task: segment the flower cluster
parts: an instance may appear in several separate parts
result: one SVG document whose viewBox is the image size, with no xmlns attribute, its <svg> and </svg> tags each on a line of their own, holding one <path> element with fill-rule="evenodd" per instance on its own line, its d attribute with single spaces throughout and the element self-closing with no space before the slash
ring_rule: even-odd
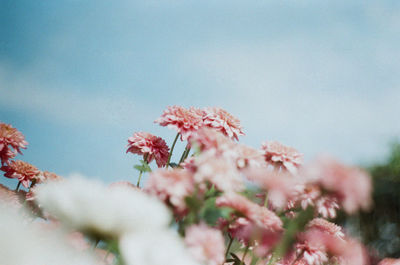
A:
<svg viewBox="0 0 400 265">
<path fill-rule="evenodd" d="M 78 264 L 157 265 L 165 264 L 184 265 L 265 265 L 323 265 L 327 264 L 368 265 L 370 261 L 365 247 L 334 222 L 339 210 L 349 215 L 370 208 L 372 187 L 370 178 L 363 170 L 345 165 L 332 158 L 320 157 L 308 163 L 303 163 L 303 154 L 293 148 L 274 141 L 267 141 L 258 149 L 239 143 L 239 136 L 244 135 L 239 119 L 219 107 L 197 108 L 193 107 L 169 106 L 154 123 L 173 129 L 178 133 L 170 147 L 162 138 L 146 132 L 136 132 L 129 138 L 126 152 L 141 156 L 142 160 L 135 167 L 139 172 L 136 186 L 127 181 L 117 181 L 109 185 L 93 180 L 74 177 L 64 179 L 53 173 L 42 171 L 24 161 L 12 159 L 27 145 L 22 134 L 10 125 L 0 123 L 0 154 L 4 176 L 19 181 L 16 191 L 0 185 L 0 209 L 6 216 L 4 223 L 0 223 L 0 231 L 6 235 L 16 234 L 10 244 L 5 240 L 0 240 L 0 248 L 11 255 L 0 255 L 0 264 L 50 264 L 64 264 L 53 260 L 57 257 L 64 258 L 70 254 Z M 17 222 L 12 223 L 15 213 L 8 208 L 25 209 L 25 205 L 31 208 L 28 214 L 23 214 L 30 222 L 16 218 Z M 182 154 L 177 161 L 172 154 L 179 138 L 184 142 Z M 46 242 L 36 247 L 33 238 L 42 230 Z M 32 262 L 19 255 L 14 255 L 21 246 L 32 256 Z M 52 243 L 54 238 L 50 236 L 49 228 L 67 243 Z M 397 264 L 399 260 L 383 259 L 380 264 Z M 140 183 L 142 175 L 149 173 L 142 189 Z M 46 248 L 53 252 L 47 256 L 43 254 Z M 27 228 L 27 223 L 32 225 L 32 231 Z M 24 187 L 18 191 L 19 183 Z"/>
</svg>

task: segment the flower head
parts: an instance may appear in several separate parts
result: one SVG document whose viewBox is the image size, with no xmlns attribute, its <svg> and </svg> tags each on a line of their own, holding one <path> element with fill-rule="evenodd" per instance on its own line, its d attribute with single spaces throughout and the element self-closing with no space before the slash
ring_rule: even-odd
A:
<svg viewBox="0 0 400 265">
<path fill-rule="evenodd" d="M 215 129 L 221 132 L 230 138 L 238 140 L 238 136 L 244 135 L 242 128 L 238 119 L 223 109 L 218 107 L 210 107 L 205 109 L 205 114 L 203 118 L 204 125 Z"/>
<path fill-rule="evenodd" d="M 262 145 L 262 150 L 264 154 L 265 160 L 276 168 L 284 168 L 290 172 L 295 173 L 297 169 L 303 162 L 303 154 L 300 153 L 295 149 L 291 147 L 285 146 L 280 143 L 276 141 L 266 142 Z"/>
<path fill-rule="evenodd" d="M 128 146 L 127 152 L 130 152 L 134 154 L 144 155 L 143 156 L 147 163 L 150 163 L 155 158 L 158 167 L 162 167 L 166 165 L 168 159 L 169 153 L 169 148 L 166 143 L 162 138 L 158 137 L 146 132 L 136 132 L 132 137 L 128 138 Z"/>
<path fill-rule="evenodd" d="M 181 140 L 187 140 L 189 136 L 195 132 L 201 127 L 203 126 L 203 111 L 199 109 L 192 107 L 188 109 L 180 106 L 169 106 L 164 112 L 161 117 L 160 117 L 154 121 L 162 126 L 166 126 L 177 131 L 181 136 Z"/>
<path fill-rule="evenodd" d="M 384 258 L 386 259 L 381 260 L 378 265 L 400 265 L 400 259 L 388 258 Z"/>
<path fill-rule="evenodd" d="M 194 192 L 194 182 L 192 177 L 187 170 L 177 169 L 167 170 L 161 169 L 151 173 L 145 187 L 145 191 L 153 195 L 157 196 L 160 200 L 164 201 L 167 205 L 171 205 L 173 209 L 176 214 L 181 215 L 185 213 L 187 209 L 185 198 L 190 195 Z"/>
<path fill-rule="evenodd" d="M 2 164 L 8 164 L 10 159 L 14 158 L 18 152 L 19 153 L 22 154 L 21 149 L 25 149 L 28 144 L 25 140 L 23 134 L 16 129 L 11 126 L 11 125 L 0 122 L 0 159 Z"/>
<path fill-rule="evenodd" d="M 15 160 L 17 161 L 12 161 L 7 165 L 1 167 L 0 169 L 5 172 L 3 176 L 10 178 L 15 178 L 19 180 L 24 187 L 28 188 L 30 182 L 39 180 L 40 171 L 34 166 L 26 162 L 19 160 Z"/>
<path fill-rule="evenodd" d="M 360 208 L 365 210 L 369 208 L 371 204 L 372 183 L 370 178 L 367 173 L 358 168 L 348 167 L 338 162 L 331 158 L 325 157 L 317 160 L 304 169 L 304 176 L 309 179 L 309 181 L 314 182 L 322 186 L 326 190 L 332 193 L 338 200 L 341 205 L 347 213 L 352 214 Z"/>
<path fill-rule="evenodd" d="M 224 254 L 225 248 L 224 239 L 222 233 L 218 230 L 214 228 L 209 227 L 203 223 L 191 226 L 186 229 L 185 242 L 189 249 L 189 251 L 198 261 L 203 262 L 208 265 L 219 265 L 223 263 L 225 259 Z"/>
</svg>

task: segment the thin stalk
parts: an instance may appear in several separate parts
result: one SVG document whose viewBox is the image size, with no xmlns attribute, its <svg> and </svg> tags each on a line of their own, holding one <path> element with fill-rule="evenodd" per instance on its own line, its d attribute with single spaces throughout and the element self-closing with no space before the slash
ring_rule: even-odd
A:
<svg viewBox="0 0 400 265">
<path fill-rule="evenodd" d="M 272 253 L 272 255 L 267 265 L 271 265 L 274 264 L 275 260 L 275 255 L 274 254 L 276 253 Z"/>
<path fill-rule="evenodd" d="M 225 254 L 225 258 L 227 258 L 230 248 L 233 242 L 233 236 L 232 238 L 229 234 L 228 237 L 229 235 L 229 241 Z"/>
<path fill-rule="evenodd" d="M 184 152 L 183 152 L 181 157 L 179 163 L 180 164 L 187 158 L 190 151 L 190 148 L 186 147 L 185 148 Z"/>
<path fill-rule="evenodd" d="M 265 196 L 264 207 L 268 208 L 268 194 L 266 191 Z"/>
<path fill-rule="evenodd" d="M 18 191 L 21 184 L 21 181 L 19 181 L 16 187 L 15 191 Z"/>
<path fill-rule="evenodd" d="M 169 166 L 173 151 L 178 138 L 180 134 L 178 132 L 175 138 L 171 147 L 171 148 L 168 158 L 166 166 L 167 169 Z"/>
<path fill-rule="evenodd" d="M 143 170 L 140 170 L 140 171 L 137 183 L 137 187 L 140 187 L 140 183 L 143 172 Z M 144 164 L 148 165 L 147 164 L 147 160 L 148 154 L 145 154 L 144 157 Z"/>
<path fill-rule="evenodd" d="M 240 265 L 242 265 L 246 263 L 244 261 L 249 249 L 249 244 L 247 247 L 246 245 L 245 251 L 244 251 Z"/>
</svg>

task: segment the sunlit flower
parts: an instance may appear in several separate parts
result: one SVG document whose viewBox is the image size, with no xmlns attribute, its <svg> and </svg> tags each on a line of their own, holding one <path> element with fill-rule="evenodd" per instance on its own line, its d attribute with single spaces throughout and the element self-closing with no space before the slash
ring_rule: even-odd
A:
<svg viewBox="0 0 400 265">
<path fill-rule="evenodd" d="M 287 170 L 292 173 L 297 172 L 297 168 L 303 163 L 303 154 L 300 153 L 295 149 L 291 147 L 285 146 L 280 143 L 276 141 L 272 141 L 270 142 L 266 142 L 262 144 L 262 150 L 264 154 L 265 160 L 276 168 L 283 168 Z"/>
<path fill-rule="evenodd" d="M 177 131 L 181 136 L 181 140 L 187 140 L 189 136 L 195 132 L 201 127 L 203 126 L 203 111 L 199 109 L 192 107 L 188 109 L 180 106 L 169 106 L 158 119 L 154 121 L 162 126 L 166 126 Z"/>
<path fill-rule="evenodd" d="M 94 257 L 90 255 L 73 249 L 64 239 L 65 238 L 61 231 L 49 231 L 42 229 L 30 222 L 27 223 L 21 216 L 21 209 L 17 212 L 7 208 L 0 202 L 0 210 L 1 214 L 0 223 L 0 232 L 2 239 L 0 242 L 0 264 L 9 265 L 47 264 L 68 265 L 72 264 L 89 265 L 98 264 Z"/>
<path fill-rule="evenodd" d="M 199 265 L 194 258 L 190 256 L 182 241 L 177 234 L 172 231 L 160 231 L 156 233 L 137 233 L 124 236 L 120 241 L 119 245 L 122 257 L 126 265 L 158 265 L 162 264 L 185 265 Z"/>
<path fill-rule="evenodd" d="M 358 168 L 348 167 L 330 158 L 325 157 L 317 160 L 309 166 L 305 168 L 304 176 L 310 178 L 310 180 L 321 185 L 325 189 L 334 194 L 343 208 L 347 213 L 351 214 L 360 209 L 368 209 L 371 204 L 371 199 L 372 185 L 371 180 L 367 173 Z"/>
<path fill-rule="evenodd" d="M 336 216 L 336 210 L 339 209 L 339 206 L 336 198 L 331 196 L 324 196 L 317 200 L 316 205 L 316 209 L 319 215 L 320 214 L 322 217 L 327 218 L 335 218 Z"/>
<path fill-rule="evenodd" d="M 222 234 L 219 230 L 209 227 L 203 223 L 198 225 L 192 225 L 186 229 L 185 238 L 185 242 L 188 247 L 189 251 L 198 261 L 203 262 L 208 265 L 219 265 L 224 262 L 225 258 L 224 256 L 225 248 L 224 238 Z"/>
<path fill-rule="evenodd" d="M 185 170 L 179 169 L 165 170 L 161 169 L 151 173 L 147 182 L 145 186 L 145 191 L 153 195 L 157 196 L 160 200 L 164 201 L 167 205 L 171 205 L 175 213 L 179 215 L 184 214 L 187 209 L 185 201 L 185 197 L 191 195 L 194 191 L 194 181 L 191 175 Z"/>
<path fill-rule="evenodd" d="M 5 172 L 4 175 L 5 177 L 18 179 L 24 187 L 28 188 L 30 184 L 30 182 L 38 180 L 40 173 L 40 171 L 34 166 L 26 162 L 19 160 L 15 160 L 17 161 L 12 161 L 7 165 L 1 167 L 0 169 Z"/>
<path fill-rule="evenodd" d="M 25 140 L 23 134 L 16 129 L 11 126 L 11 125 L 0 122 L 0 159 L 2 164 L 8 164 L 10 159 L 14 158 L 18 152 L 19 153 L 22 154 L 21 149 L 25 149 L 28 144 Z"/>
<path fill-rule="evenodd" d="M 169 153 L 169 148 L 166 143 L 162 138 L 158 137 L 146 132 L 135 132 L 132 137 L 128 138 L 128 147 L 127 152 L 130 152 L 134 154 L 143 155 L 143 159 L 149 164 L 155 158 L 158 167 L 162 167 L 166 165 L 168 159 Z"/>
<path fill-rule="evenodd" d="M 203 119 L 204 121 L 204 125 L 215 129 L 221 132 L 225 135 L 232 139 L 238 140 L 238 136 L 244 135 L 242 128 L 238 119 L 223 109 L 218 107 L 210 107 L 205 109 L 205 114 Z"/>
<path fill-rule="evenodd" d="M 170 219 L 170 215 L 166 207 L 158 200 L 142 192 L 126 187 L 119 187 L 109 188 L 100 182 L 92 180 L 75 177 L 56 182 L 49 182 L 38 186 L 36 194 L 39 205 L 51 214 L 67 225 L 96 237 L 105 238 L 114 238 L 119 236 L 124 233 L 135 231 L 145 231 L 161 229 L 168 226 Z"/>
</svg>

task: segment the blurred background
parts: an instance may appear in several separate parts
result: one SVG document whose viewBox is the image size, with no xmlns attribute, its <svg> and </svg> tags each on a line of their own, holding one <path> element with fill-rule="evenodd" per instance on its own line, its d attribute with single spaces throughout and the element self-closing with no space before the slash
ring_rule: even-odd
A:
<svg viewBox="0 0 400 265">
<path fill-rule="evenodd" d="M 223 107 L 241 120 L 246 134 L 240 141 L 258 148 L 265 140 L 277 140 L 304 153 L 307 161 L 320 153 L 329 153 L 346 163 L 361 165 L 372 173 L 376 182 L 375 199 L 377 207 L 374 212 L 344 220 L 351 227 L 363 226 L 367 229 L 353 231 L 387 255 L 400 255 L 400 228 L 398 223 L 400 199 L 400 148 L 396 142 L 400 134 L 400 2 L 391 0 L 375 1 L 327 1 L 321 0 L 289 1 L 200 1 L 166 0 L 132 1 L 66 0 L 52 1 L 0 0 L 0 120 L 13 125 L 25 135 L 29 145 L 20 159 L 63 176 L 79 174 L 110 182 L 118 180 L 137 180 L 132 166 L 138 161 L 132 154 L 125 154 L 127 138 L 137 131 L 147 131 L 162 137 L 171 145 L 175 132 L 157 126 L 153 122 L 169 104 L 200 107 L 215 106 Z M 3 177 L 0 183 L 8 183 Z"/>
</svg>

